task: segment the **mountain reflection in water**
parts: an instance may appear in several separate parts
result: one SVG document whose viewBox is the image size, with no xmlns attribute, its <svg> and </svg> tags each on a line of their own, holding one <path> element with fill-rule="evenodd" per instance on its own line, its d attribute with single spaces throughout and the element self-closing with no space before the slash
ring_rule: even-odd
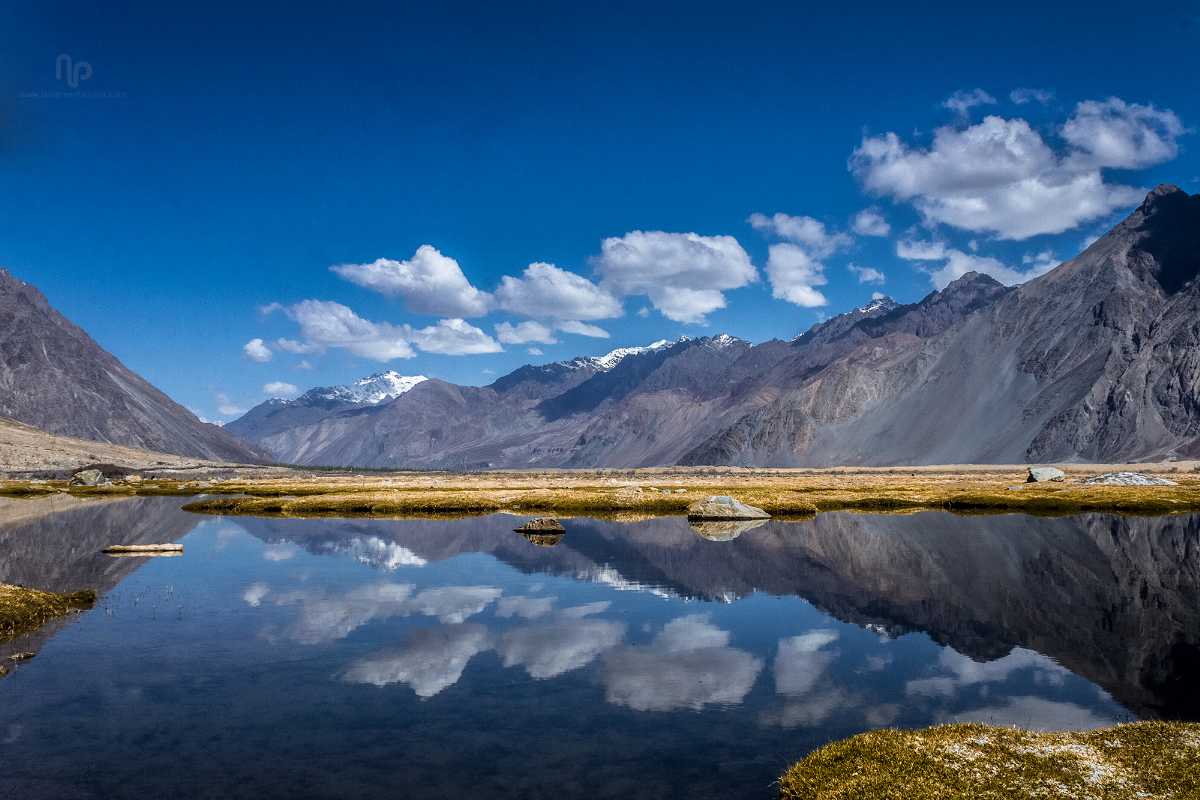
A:
<svg viewBox="0 0 1200 800">
<path fill-rule="evenodd" d="M 772 522 L 743 529 L 697 530 L 679 517 L 624 523 L 575 518 L 552 547 L 513 532 L 513 516 L 452 520 L 232 519 L 189 517 L 171 499 L 134 499 L 0 524 L 0 580 L 65 589 L 93 585 L 104 594 L 96 610 L 36 634 L 40 655 L 0 683 L 0 760 L 19 766 L 0 772 L 3 796 L 131 797 L 152 794 L 244 796 L 443 796 L 464 793 L 503 796 L 770 797 L 770 783 L 785 764 L 825 741 L 872 727 L 972 720 L 1050 728 L 1087 728 L 1133 717 L 1200 718 L 1193 692 L 1200 641 L 1200 515 L 1149 518 L 826 514 L 804 522 Z M 144 561 L 99 557 L 102 545 L 183 539 L 188 553 L 181 559 Z"/>
</svg>

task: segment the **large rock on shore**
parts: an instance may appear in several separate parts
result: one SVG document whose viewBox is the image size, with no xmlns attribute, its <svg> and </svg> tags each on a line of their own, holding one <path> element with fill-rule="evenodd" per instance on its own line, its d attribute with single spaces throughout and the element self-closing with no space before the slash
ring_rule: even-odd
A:
<svg viewBox="0 0 1200 800">
<path fill-rule="evenodd" d="M 745 504 L 730 496 L 710 496 L 691 504 L 688 508 L 688 518 L 694 520 L 754 520 L 769 519 L 771 515 L 759 508 Z"/>
<path fill-rule="evenodd" d="M 1082 482 L 1089 485 L 1152 486 L 1177 486 L 1177 483 L 1165 478 L 1127 471 L 1106 473 L 1086 478 Z"/>
<path fill-rule="evenodd" d="M 1065 473 L 1061 470 L 1054 467 L 1030 467 L 1028 475 L 1027 482 L 1031 483 L 1053 481 L 1061 481 L 1065 480 Z"/>
</svg>

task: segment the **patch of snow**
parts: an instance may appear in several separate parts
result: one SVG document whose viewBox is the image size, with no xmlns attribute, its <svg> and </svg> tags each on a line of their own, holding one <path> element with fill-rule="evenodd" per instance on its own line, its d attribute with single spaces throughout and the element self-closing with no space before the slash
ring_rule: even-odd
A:
<svg viewBox="0 0 1200 800">
<path fill-rule="evenodd" d="M 410 376 L 402 375 L 392 370 L 388 370 L 359 379 L 352 384 L 317 388 L 309 391 L 301 398 L 336 400 L 359 404 L 377 404 L 399 397 L 429 378 L 423 375 Z"/>
</svg>

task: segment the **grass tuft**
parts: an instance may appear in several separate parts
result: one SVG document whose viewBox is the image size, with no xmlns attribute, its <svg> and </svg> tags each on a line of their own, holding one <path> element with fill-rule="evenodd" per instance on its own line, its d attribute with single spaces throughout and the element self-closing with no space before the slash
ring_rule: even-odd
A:
<svg viewBox="0 0 1200 800">
<path fill-rule="evenodd" d="M 96 599 L 95 590 L 85 590 L 69 593 L 48 592 L 0 583 L 0 642 L 35 629 L 55 618 L 92 607 Z"/>
<path fill-rule="evenodd" d="M 788 769 L 778 782 L 782 800 L 849 800 L 868 797 L 883 800 L 964 800 L 968 798 L 1107 800 L 1135 797 L 1168 799 L 1200 797 L 1200 723 L 1139 722 L 1086 732 L 1039 733 L 977 724 L 944 725 L 918 730 L 876 730 L 826 745 Z"/>
</svg>

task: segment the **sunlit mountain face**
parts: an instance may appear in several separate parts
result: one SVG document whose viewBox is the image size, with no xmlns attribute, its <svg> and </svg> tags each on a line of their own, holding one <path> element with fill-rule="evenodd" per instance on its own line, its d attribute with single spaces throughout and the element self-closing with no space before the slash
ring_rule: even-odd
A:
<svg viewBox="0 0 1200 800">
<path fill-rule="evenodd" d="M 1200 516 L 1145 518 L 834 514 L 720 532 L 720 537 L 674 517 L 627 523 L 574 518 L 554 541 L 533 541 L 513 530 L 523 519 L 502 515 L 451 520 L 224 519 L 187 516 L 172 499 L 136 499 L 29 515 L 0 526 L 0 579 L 66 588 L 96 584 L 103 594 L 96 609 L 0 649 L 40 651 L 0 683 L 0 728 L 7 767 L 0 783 L 7 796 L 163 796 L 200 781 L 218 794 L 396 796 L 443 796 L 481 790 L 496 796 L 657 796 L 681 789 L 697 797 L 771 796 L 770 784 L 786 764 L 824 742 L 874 727 L 971 720 L 1046 728 L 1088 728 L 1133 718 L 1199 718 L 1188 690 L 1200 638 L 1194 595 L 1200 584 Z M 103 542 L 181 540 L 183 558 L 118 561 L 98 554 Z"/>
</svg>

